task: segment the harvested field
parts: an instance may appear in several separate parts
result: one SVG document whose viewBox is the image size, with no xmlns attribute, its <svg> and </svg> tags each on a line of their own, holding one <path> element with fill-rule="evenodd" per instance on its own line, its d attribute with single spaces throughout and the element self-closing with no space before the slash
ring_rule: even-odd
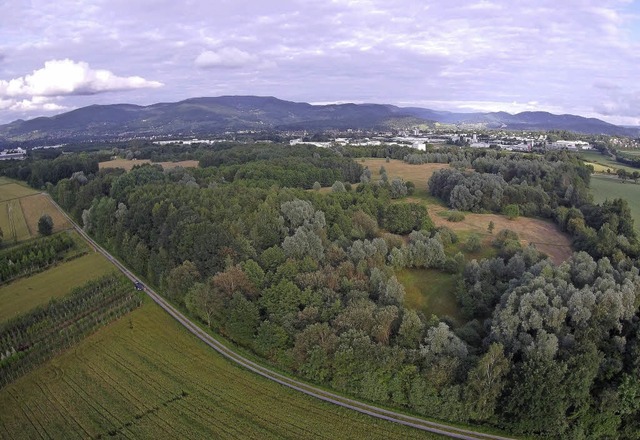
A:
<svg viewBox="0 0 640 440">
<path fill-rule="evenodd" d="M 193 336 L 147 298 L 143 306 L 85 339 L 73 348 L 0 390 L 0 437 L 16 439 L 51 438 L 69 439 L 84 438 L 140 438 L 291 439 L 314 438 L 339 439 L 427 439 L 440 437 L 373 418 L 322 402 L 283 387 L 230 363 Z"/>
<path fill-rule="evenodd" d="M 494 234 L 503 229 L 511 229 L 518 234 L 523 245 L 534 244 L 538 250 L 548 255 L 557 265 L 566 260 L 573 252 L 569 236 L 561 231 L 556 225 L 549 221 L 539 219 L 523 217 L 511 220 L 502 215 L 492 214 L 478 214 L 465 212 L 465 219 L 459 222 L 450 222 L 437 213 L 448 210 L 444 206 L 429 204 L 427 208 L 432 219 L 436 226 L 445 226 L 457 232 L 475 232 L 483 236 L 483 245 L 489 245 L 494 236 L 488 232 L 488 225 L 492 220 L 495 226 Z"/>
<path fill-rule="evenodd" d="M 19 314 L 26 312 L 39 305 L 46 304 L 50 299 L 67 295 L 73 288 L 78 287 L 89 281 L 115 270 L 114 266 L 110 263 L 99 253 L 91 253 L 61 264 L 26 278 L 22 278 L 0 287 L 0 322 L 10 319 Z"/>
<path fill-rule="evenodd" d="M 129 172 L 135 165 L 141 165 L 147 163 L 153 163 L 147 159 L 132 160 L 120 159 L 116 159 L 111 161 L 99 162 L 99 169 L 110 168 L 122 168 Z M 179 166 L 187 168 L 198 168 L 198 161 L 194 160 L 186 160 L 188 161 L 174 162 L 156 162 L 152 164 L 159 164 L 165 169 L 178 167 Z"/>
<path fill-rule="evenodd" d="M 38 221 L 43 214 L 47 214 L 51 216 L 54 225 L 53 232 L 56 232 L 68 229 L 71 227 L 66 217 L 54 206 L 46 195 L 42 194 L 37 194 L 31 196 L 20 198 L 20 205 L 30 233 L 32 237 L 38 236 Z"/>
</svg>

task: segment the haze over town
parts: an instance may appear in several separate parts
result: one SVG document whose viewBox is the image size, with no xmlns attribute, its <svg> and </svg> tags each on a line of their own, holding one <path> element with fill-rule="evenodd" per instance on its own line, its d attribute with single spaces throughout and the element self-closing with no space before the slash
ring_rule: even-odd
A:
<svg viewBox="0 0 640 440">
<path fill-rule="evenodd" d="M 189 3 L 109 0 L 89 2 L 65 1 L 54 2 L 9 0 L 0 5 L 0 123 L 57 113 L 92 104 L 130 103 L 143 104 L 202 96 L 233 95 L 270 95 L 289 100 L 317 103 L 336 102 L 370 102 L 461 111 L 509 111 L 539 110 L 596 117 L 617 124 L 640 125 L 640 89 L 636 81 L 640 66 L 640 8 L 637 2 L 623 0 L 587 1 L 523 1 L 516 4 L 504 0 L 459 2 L 435 1 L 299 1 L 263 2 L 255 0 L 206 2 L 198 0 Z"/>
</svg>

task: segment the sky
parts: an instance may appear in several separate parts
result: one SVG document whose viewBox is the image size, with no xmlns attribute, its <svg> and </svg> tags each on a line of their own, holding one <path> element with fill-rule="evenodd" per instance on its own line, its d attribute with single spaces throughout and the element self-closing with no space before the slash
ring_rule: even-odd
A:
<svg viewBox="0 0 640 440">
<path fill-rule="evenodd" d="M 458 111 L 519 111 L 536 110 L 596 117 L 617 124 L 640 125 L 640 2 L 627 0 L 257 0 L 92 0 L 1 0 L 0 5 L 0 123 L 59 113 L 92 104 L 130 103 L 144 105 L 203 96 L 238 95 L 273 96 L 292 101 L 317 103 L 356 102 L 380 103 Z"/>
</svg>

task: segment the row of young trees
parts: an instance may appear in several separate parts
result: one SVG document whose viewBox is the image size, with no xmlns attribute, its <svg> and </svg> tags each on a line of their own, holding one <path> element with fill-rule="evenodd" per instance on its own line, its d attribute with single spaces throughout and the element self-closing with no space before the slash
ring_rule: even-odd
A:
<svg viewBox="0 0 640 440">
<path fill-rule="evenodd" d="M 637 261 L 621 247 L 617 260 L 579 254 L 558 268 L 533 248 L 522 248 L 510 232 L 497 232 L 498 258 L 465 264 L 463 256 L 443 252 L 456 237 L 449 230 L 434 228 L 423 206 L 393 201 L 388 186 L 364 182 L 356 189 L 323 193 L 286 188 L 286 174 L 275 173 L 268 186 L 248 173 L 255 165 L 246 161 L 229 167 L 223 164 L 202 169 L 166 172 L 148 165 L 127 173 L 105 172 L 87 176 L 87 183 L 65 178 L 50 189 L 59 202 L 80 219 L 88 231 L 141 274 L 209 326 L 281 367 L 309 379 L 376 402 L 403 406 L 416 412 L 449 420 L 483 423 L 527 434 L 578 439 L 589 436 L 633 438 L 640 413 L 638 350 L 638 308 L 640 304 Z M 629 226 L 623 205 L 576 207 L 588 183 L 578 164 L 561 154 L 547 156 L 548 164 L 526 156 L 480 158 L 475 151 L 465 158 L 480 172 L 497 176 L 474 182 L 480 203 L 495 203 L 482 189 L 502 187 L 493 183 L 501 180 L 524 192 L 529 186 L 557 212 L 567 209 L 563 222 L 569 227 L 580 226 L 579 216 L 588 228 L 614 224 L 619 235 Z M 455 272 L 463 268 L 458 296 L 468 321 L 460 325 L 424 315 L 404 305 L 404 290 L 394 273 L 402 267 L 427 267 Z M 460 185 L 468 177 L 452 174 Z"/>
<path fill-rule="evenodd" d="M 0 388 L 40 365 L 50 358 L 76 343 L 102 326 L 120 317 L 141 305 L 141 299 L 131 284 L 123 276 L 112 274 L 90 282 L 73 290 L 68 296 L 50 301 L 47 305 L 38 307 L 29 312 L 0 325 Z"/>
</svg>

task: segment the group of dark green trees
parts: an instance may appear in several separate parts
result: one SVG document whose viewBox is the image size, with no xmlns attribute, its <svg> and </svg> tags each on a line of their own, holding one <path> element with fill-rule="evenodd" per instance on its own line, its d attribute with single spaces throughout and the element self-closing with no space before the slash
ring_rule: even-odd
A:
<svg viewBox="0 0 640 440">
<path fill-rule="evenodd" d="M 448 229 L 435 228 L 423 205 L 404 202 L 388 182 L 371 182 L 363 168 L 350 157 L 359 154 L 357 148 L 332 150 L 271 145 L 223 146 L 201 155 L 201 168 L 166 170 L 148 164 L 126 173 L 116 170 L 85 172 L 81 180 L 72 172 L 48 187 L 53 196 L 87 231 L 141 275 L 208 326 L 278 366 L 308 379 L 374 402 L 397 405 L 419 413 L 452 421 L 482 423 L 520 433 L 565 438 L 636 438 L 640 428 L 640 282 L 636 234 L 624 200 L 595 206 L 588 195 L 589 169 L 563 153 L 540 156 L 459 150 L 410 158 L 414 162 L 442 161 L 453 165 L 433 176 L 429 190 L 456 209 L 499 212 L 514 204 L 522 214 L 549 217 L 573 235 L 579 252 L 558 267 L 532 247 L 522 248 L 513 233 L 502 231 L 495 233 L 498 257 L 465 263 L 463 255 L 445 252 L 457 238 Z M 404 305 L 404 289 L 394 272 L 405 267 L 430 268 L 459 274 L 457 297 L 466 320 L 461 323 L 425 315 Z M 317 180 L 323 186 L 361 182 L 357 188 L 329 192 L 309 191 Z M 407 156 L 405 149 L 381 148 L 376 154 L 385 157 Z"/>
</svg>

